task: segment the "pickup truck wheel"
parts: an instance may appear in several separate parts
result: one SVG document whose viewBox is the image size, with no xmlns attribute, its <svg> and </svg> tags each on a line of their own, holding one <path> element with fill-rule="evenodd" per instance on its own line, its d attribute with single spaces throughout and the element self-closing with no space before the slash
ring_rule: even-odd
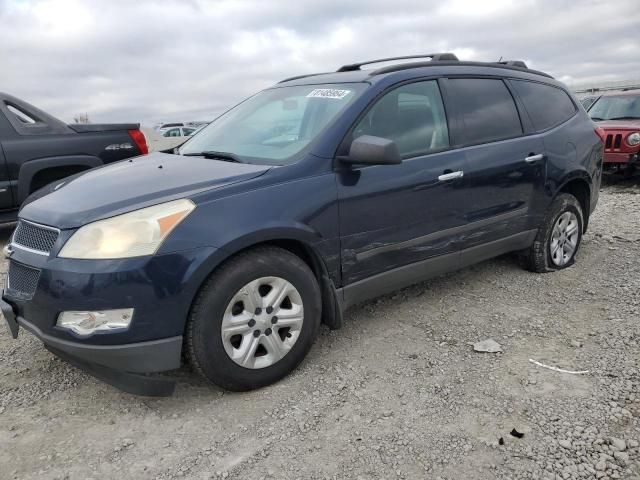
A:
<svg viewBox="0 0 640 480">
<path fill-rule="evenodd" d="M 262 247 L 241 254 L 226 262 L 206 283 L 193 304 L 186 331 L 187 357 L 192 366 L 208 380 L 228 390 L 239 391 L 254 389 L 274 383 L 296 368 L 309 351 L 319 328 L 321 316 L 321 301 L 320 290 L 314 275 L 306 263 L 292 253 L 276 247 Z"/>
<path fill-rule="evenodd" d="M 528 268 L 535 272 L 549 272 L 567 268 L 573 264 L 582 239 L 584 216 L 579 202 L 572 194 L 560 194 L 552 203 L 545 219 L 538 231 L 537 235 L 528 255 Z"/>
</svg>

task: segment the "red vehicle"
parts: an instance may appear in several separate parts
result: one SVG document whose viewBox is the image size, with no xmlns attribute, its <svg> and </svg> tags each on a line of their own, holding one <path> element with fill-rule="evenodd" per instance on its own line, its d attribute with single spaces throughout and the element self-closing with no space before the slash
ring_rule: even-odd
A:
<svg viewBox="0 0 640 480">
<path fill-rule="evenodd" d="M 589 107 L 588 112 L 593 121 L 597 124 L 605 145 L 604 156 L 604 163 L 611 168 L 624 169 L 626 175 L 632 175 L 640 163 L 640 90 L 603 94 Z"/>
</svg>

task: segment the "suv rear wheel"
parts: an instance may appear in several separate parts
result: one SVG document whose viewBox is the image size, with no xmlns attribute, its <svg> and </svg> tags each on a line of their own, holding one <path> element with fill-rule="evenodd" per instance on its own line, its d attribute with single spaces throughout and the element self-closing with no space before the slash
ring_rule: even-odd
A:
<svg viewBox="0 0 640 480">
<path fill-rule="evenodd" d="M 320 291 L 314 275 L 305 262 L 286 250 L 274 247 L 262 247 L 241 254 L 224 264 L 206 283 L 193 305 L 186 332 L 187 355 L 192 366 L 208 380 L 228 390 L 241 391 L 262 387 L 281 379 L 296 367 L 307 354 L 318 331 L 321 315 Z"/>
<path fill-rule="evenodd" d="M 572 265 L 581 242 L 584 225 L 584 216 L 579 202 L 573 195 L 564 193 L 556 198 L 551 205 L 546 217 L 537 234 L 536 238 L 528 256 L 529 269 L 536 272 L 548 272 L 563 269 Z"/>
</svg>

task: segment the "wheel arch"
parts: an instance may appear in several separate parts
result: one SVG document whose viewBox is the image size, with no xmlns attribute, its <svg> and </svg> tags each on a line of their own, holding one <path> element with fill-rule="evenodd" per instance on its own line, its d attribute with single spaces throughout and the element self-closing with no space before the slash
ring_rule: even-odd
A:
<svg viewBox="0 0 640 480">
<path fill-rule="evenodd" d="M 196 298 L 198 293 L 203 287 L 212 274 L 228 261 L 234 257 L 247 251 L 261 247 L 270 246 L 281 248 L 290 252 L 297 256 L 308 265 L 318 282 L 321 291 L 322 311 L 321 322 L 333 330 L 341 328 L 343 324 L 343 318 L 340 299 L 334 283 L 331 279 L 326 263 L 318 250 L 314 246 L 314 241 L 318 242 L 318 236 L 311 234 L 310 230 L 302 230 L 294 228 L 277 228 L 261 232 L 254 232 L 235 240 L 221 249 L 223 254 L 200 283 L 192 300 Z"/>
<path fill-rule="evenodd" d="M 567 193 L 576 197 L 581 206 L 583 212 L 584 222 L 583 233 L 586 232 L 588 226 L 591 209 L 591 192 L 592 184 L 588 176 L 585 171 L 585 175 L 578 175 L 568 178 L 560 187 L 556 192 L 556 196 L 562 193 Z"/>
<path fill-rule="evenodd" d="M 333 330 L 341 328 L 343 323 L 343 319 L 337 292 L 334 284 L 330 277 L 326 264 L 319 253 L 309 244 L 298 239 L 284 238 L 277 238 L 262 242 L 259 244 L 248 247 L 248 249 L 266 245 L 278 247 L 291 252 L 303 260 L 309 266 L 316 277 L 321 290 L 322 308 L 322 323 L 326 324 L 329 328 Z"/>
<path fill-rule="evenodd" d="M 20 168 L 18 176 L 18 203 L 20 204 L 32 193 L 31 189 L 34 178 L 40 173 L 58 169 L 62 170 L 72 168 L 77 169 L 76 173 L 84 169 L 88 169 L 103 165 L 103 161 L 97 157 L 89 155 L 75 155 L 73 156 L 50 157 L 31 160 L 23 164 Z"/>
</svg>

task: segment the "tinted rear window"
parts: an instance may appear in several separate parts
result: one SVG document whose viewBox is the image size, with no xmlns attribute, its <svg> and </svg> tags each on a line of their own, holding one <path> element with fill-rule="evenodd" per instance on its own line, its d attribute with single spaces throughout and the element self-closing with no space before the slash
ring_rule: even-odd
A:
<svg viewBox="0 0 640 480">
<path fill-rule="evenodd" d="M 576 108 L 567 93 L 560 89 L 552 86 L 526 81 L 512 80 L 512 84 L 523 102 L 536 131 L 541 131 L 556 126 L 572 117 L 576 113 Z"/>
<path fill-rule="evenodd" d="M 516 137 L 523 133 L 519 116 L 513 99 L 508 89 L 502 80 L 496 79 L 450 79 L 449 83 L 459 114 L 463 120 L 465 144 L 478 144 Z"/>
</svg>

